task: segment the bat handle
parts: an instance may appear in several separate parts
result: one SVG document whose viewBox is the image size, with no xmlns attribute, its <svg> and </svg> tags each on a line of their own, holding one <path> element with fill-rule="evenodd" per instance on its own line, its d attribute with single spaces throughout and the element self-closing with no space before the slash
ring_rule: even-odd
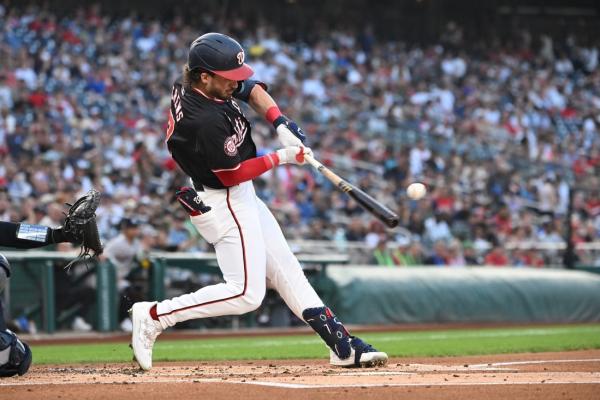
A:
<svg viewBox="0 0 600 400">
<path fill-rule="evenodd" d="M 307 162 L 313 166 L 316 170 L 337 186 L 340 185 L 340 182 L 343 182 L 342 178 L 326 167 L 320 162 L 310 155 L 305 155 L 304 157 Z"/>
<path fill-rule="evenodd" d="M 304 157 L 306 161 L 307 162 L 316 169 L 319 170 L 320 168 L 324 168 L 324 166 L 317 160 L 312 156 L 310 155 L 305 155 Z"/>
</svg>

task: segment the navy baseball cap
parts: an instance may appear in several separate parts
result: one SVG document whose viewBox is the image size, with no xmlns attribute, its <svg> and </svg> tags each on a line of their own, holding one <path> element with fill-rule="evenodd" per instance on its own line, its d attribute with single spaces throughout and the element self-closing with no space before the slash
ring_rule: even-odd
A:
<svg viewBox="0 0 600 400">
<path fill-rule="evenodd" d="M 244 62 L 245 58 L 245 53 L 241 45 L 234 39 L 226 35 L 219 33 L 206 33 L 193 41 L 190 47 L 188 58 L 188 66 L 191 71 L 199 69 L 209 71 L 230 80 L 242 81 L 247 79 L 254 74 L 252 68 Z"/>
</svg>

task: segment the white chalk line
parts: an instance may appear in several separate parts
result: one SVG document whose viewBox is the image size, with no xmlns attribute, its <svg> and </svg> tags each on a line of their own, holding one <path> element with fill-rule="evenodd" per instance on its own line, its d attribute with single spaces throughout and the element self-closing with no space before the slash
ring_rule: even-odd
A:
<svg viewBox="0 0 600 400">
<path fill-rule="evenodd" d="M 600 359 L 596 358 L 594 359 L 571 359 L 549 360 L 536 360 L 524 361 L 502 362 L 491 363 L 479 364 L 472 364 L 468 367 L 478 368 L 485 367 L 504 366 L 517 365 L 538 364 L 559 363 L 566 363 L 589 362 L 600 362 Z"/>
<path fill-rule="evenodd" d="M 414 372 L 407 372 L 397 371 L 399 372 L 391 371 L 375 371 L 371 372 L 352 372 L 338 373 L 332 376 L 387 376 L 394 375 L 392 376 L 399 375 L 413 375 L 416 373 Z"/>
<path fill-rule="evenodd" d="M 538 381 L 522 382 L 445 382 L 419 383 L 404 383 L 356 384 L 319 384 L 315 385 L 262 381 L 247 381 L 233 380 L 211 379 L 204 379 L 189 380 L 175 379 L 147 381 L 142 382 L 134 381 L 92 382 L 53 382 L 49 383 L 37 382 L 26 382 L 0 383 L 0 387 L 27 386 L 80 385 L 103 385 L 112 384 L 131 385 L 173 383 L 212 383 L 235 384 L 244 384 L 270 387 L 294 389 L 347 388 L 355 388 L 368 387 L 373 388 L 382 387 L 422 387 L 445 386 L 482 386 L 505 385 L 549 385 L 564 384 L 568 385 L 591 384 L 600 384 L 600 380 L 579 381 L 575 382 L 569 381 L 548 381 L 542 382 Z"/>
<path fill-rule="evenodd" d="M 574 382 L 564 381 L 538 382 L 482 382 L 478 383 L 472 382 L 458 382 L 454 383 L 450 382 L 424 383 L 409 383 L 361 384 L 346 384 L 342 385 L 338 384 L 316 385 L 288 384 L 289 383 L 269 382 L 260 381 L 242 382 L 246 384 L 285 388 L 296 389 L 310 389 L 333 388 L 351 388 L 368 387 L 372 388 L 377 387 L 422 387 L 445 386 L 481 386 L 504 385 L 537 385 L 560 384 L 566 384 L 570 385 L 581 384 L 600 384 L 600 380 L 595 381 L 582 381 Z M 228 382 L 231 383 L 241 383 L 239 382 Z"/>
</svg>

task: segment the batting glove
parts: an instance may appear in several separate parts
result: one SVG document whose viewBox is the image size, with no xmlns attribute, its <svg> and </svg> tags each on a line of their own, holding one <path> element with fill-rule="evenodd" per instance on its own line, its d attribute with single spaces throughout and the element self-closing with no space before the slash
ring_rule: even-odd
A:
<svg viewBox="0 0 600 400">
<path fill-rule="evenodd" d="M 190 187 L 183 187 L 176 191 L 176 197 L 179 202 L 182 206 L 188 213 L 191 216 L 195 216 L 203 214 L 211 210 L 211 206 L 206 206 L 197 194 L 196 190 Z"/>
<path fill-rule="evenodd" d="M 273 120 L 273 125 L 277 132 L 280 143 L 285 146 L 302 146 L 306 141 L 306 137 L 304 133 L 300 127 L 293 121 L 282 115 Z"/>
<path fill-rule="evenodd" d="M 313 157 L 313 152 L 309 147 L 297 146 L 289 146 L 282 149 L 277 150 L 277 154 L 279 158 L 279 164 L 291 164 L 302 165 L 306 163 L 305 156 L 307 155 Z"/>
</svg>

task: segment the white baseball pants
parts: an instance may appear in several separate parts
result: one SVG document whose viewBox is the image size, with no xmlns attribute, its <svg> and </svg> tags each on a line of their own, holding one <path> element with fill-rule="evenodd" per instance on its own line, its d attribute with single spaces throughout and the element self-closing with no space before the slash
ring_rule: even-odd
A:
<svg viewBox="0 0 600 400">
<path fill-rule="evenodd" d="M 275 218 L 265 204 L 256 196 L 252 182 L 248 181 L 227 189 L 207 189 L 198 193 L 205 204 L 212 207 L 210 212 L 190 218 L 198 231 L 206 240 L 214 245 L 219 266 L 226 282 L 202 288 L 195 292 L 159 302 L 157 306 L 157 314 L 163 328 L 191 319 L 243 314 L 257 309 L 261 304 L 268 286 L 277 291 L 295 315 L 302 319 L 302 311 L 308 308 L 323 307 L 323 303 L 307 280 L 297 259 L 291 251 Z"/>
</svg>

